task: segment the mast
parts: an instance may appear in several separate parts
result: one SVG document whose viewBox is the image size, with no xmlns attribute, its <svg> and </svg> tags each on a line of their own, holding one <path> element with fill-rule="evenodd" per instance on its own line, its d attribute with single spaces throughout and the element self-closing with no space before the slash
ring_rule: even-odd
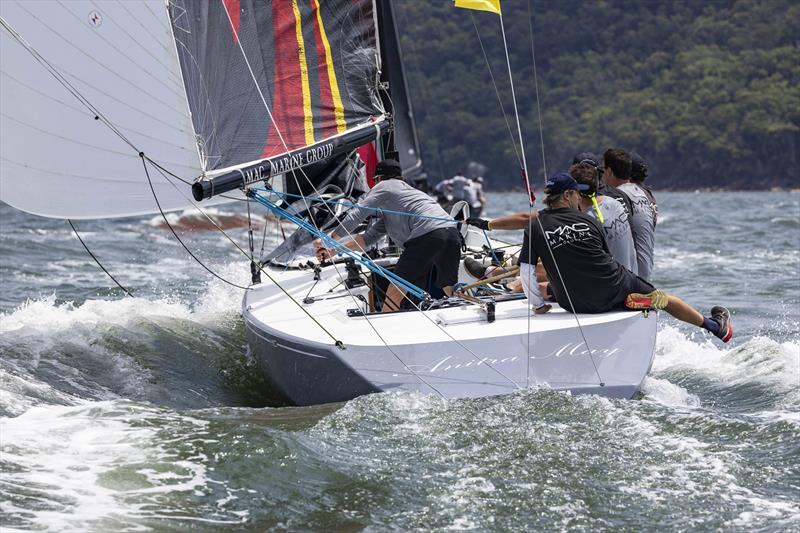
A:
<svg viewBox="0 0 800 533">
<path fill-rule="evenodd" d="M 394 11 L 390 0 L 376 0 L 380 39 L 380 49 L 382 62 L 381 81 L 388 84 L 389 94 L 381 93 L 387 108 L 391 110 L 393 121 L 393 135 L 388 135 L 388 150 L 397 152 L 403 171 L 403 176 L 411 181 L 423 181 L 426 177 L 423 171 L 420 149 L 412 105 L 403 62 L 403 56 L 395 21 Z"/>
</svg>

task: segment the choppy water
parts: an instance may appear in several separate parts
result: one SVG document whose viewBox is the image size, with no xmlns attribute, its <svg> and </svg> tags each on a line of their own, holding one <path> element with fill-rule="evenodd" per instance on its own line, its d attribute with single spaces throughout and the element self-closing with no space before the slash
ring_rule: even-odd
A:
<svg viewBox="0 0 800 533">
<path fill-rule="evenodd" d="M 494 398 L 452 401 L 412 394 L 376 394 L 343 404 L 308 408 L 268 408 L 259 374 L 248 361 L 239 307 L 240 291 L 213 279 L 192 262 L 156 218 L 77 223 L 83 237 L 108 269 L 136 295 L 123 298 L 85 254 L 65 223 L 27 216 L 0 204 L 0 527 L 57 531 L 162 530 L 381 530 L 474 529 L 478 530 L 633 529 L 800 530 L 800 195 L 785 193 L 660 193 L 655 282 L 705 310 L 720 302 L 732 308 L 737 336 L 724 348 L 705 334 L 666 318 L 660 331 L 656 359 L 641 400 L 614 401 L 535 390 Z M 181 232 L 209 266 L 231 281 L 246 283 L 249 269 L 229 242 L 214 232 Z M 490 195 L 490 216 L 525 206 L 523 195 Z M 247 242 L 242 228 L 230 232 L 241 243 Z M 276 238 L 271 224 L 266 241 Z"/>
</svg>

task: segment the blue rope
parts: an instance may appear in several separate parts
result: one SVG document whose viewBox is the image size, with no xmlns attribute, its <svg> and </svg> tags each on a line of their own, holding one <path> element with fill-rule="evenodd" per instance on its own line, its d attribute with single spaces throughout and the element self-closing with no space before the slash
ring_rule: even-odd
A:
<svg viewBox="0 0 800 533">
<path fill-rule="evenodd" d="M 486 232 L 485 230 L 482 230 L 483 234 L 488 246 L 491 253 L 492 257 L 499 267 L 505 269 L 497 257 Z"/>
<path fill-rule="evenodd" d="M 380 213 L 385 213 L 411 217 L 449 222 L 454 224 L 458 223 L 451 217 L 438 217 L 385 209 L 381 208 L 374 208 L 360 205 L 352 202 L 332 200 L 327 200 L 320 197 L 310 196 L 305 196 L 294 194 L 276 191 L 272 189 L 262 189 L 269 193 L 273 194 L 284 199 L 291 198 L 304 199 L 312 201 L 332 205 L 342 205 L 348 207 L 352 207 Z M 253 190 L 263 190 L 261 189 L 250 189 Z"/>
<path fill-rule="evenodd" d="M 335 249 L 336 251 L 353 259 L 364 266 L 371 271 L 387 279 L 418 298 L 423 299 L 428 296 L 422 289 L 402 278 L 390 271 L 376 264 L 371 260 L 352 250 L 344 246 L 339 242 L 332 238 L 326 233 L 319 230 L 311 224 L 281 208 L 269 200 L 259 195 L 257 191 L 251 189 L 251 197 L 259 203 L 271 211 L 292 222 L 312 235 L 318 237 L 325 243 L 327 247 Z"/>
</svg>

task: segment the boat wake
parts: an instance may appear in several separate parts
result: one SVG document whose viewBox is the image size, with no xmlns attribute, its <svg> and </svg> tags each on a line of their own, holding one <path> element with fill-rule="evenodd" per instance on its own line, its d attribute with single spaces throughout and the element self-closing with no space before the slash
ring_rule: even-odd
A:
<svg viewBox="0 0 800 533">
<path fill-rule="evenodd" d="M 215 310 L 164 300 L 89 301 L 78 306 L 46 300 L 31 302 L 0 319 L 3 347 L 13 365 L 3 368 L 0 429 L 4 439 L 4 525 L 73 531 L 155 527 L 166 520 L 177 527 L 251 526 L 320 529 L 316 513 L 331 506 L 350 509 L 333 525 L 371 524 L 375 527 L 517 529 L 526 524 L 601 527 L 610 520 L 635 527 L 639 520 L 663 518 L 663 528 L 674 526 L 675 517 L 687 517 L 683 527 L 701 524 L 710 528 L 798 527 L 800 508 L 792 497 L 789 468 L 797 451 L 786 444 L 787 433 L 800 440 L 800 411 L 794 386 L 798 368 L 798 344 L 759 337 L 727 350 L 666 325 L 661 331 L 652 377 L 643 385 L 644 401 L 568 395 L 540 387 L 501 397 L 449 401 L 409 392 L 370 395 L 339 405 L 304 408 L 260 409 L 214 407 L 232 399 L 209 385 L 207 375 L 218 371 L 210 351 L 244 351 L 240 320 L 225 304 Z M 159 407 L 167 388 L 205 392 L 213 402 L 204 403 L 177 396 L 170 400 L 190 410 Z M 174 354 L 193 370 L 178 379 L 186 368 L 156 360 L 152 346 L 176 337 Z M 606 501 L 609 494 L 625 500 L 625 517 L 616 516 L 613 505 L 595 511 L 593 501 Z M 405 510 L 425 505 L 429 513 L 371 513 L 400 499 Z M 752 403 L 753 389 L 763 398 Z M 226 326 L 213 325 L 228 316 Z M 535 509 L 523 503 L 541 501 Z"/>
</svg>

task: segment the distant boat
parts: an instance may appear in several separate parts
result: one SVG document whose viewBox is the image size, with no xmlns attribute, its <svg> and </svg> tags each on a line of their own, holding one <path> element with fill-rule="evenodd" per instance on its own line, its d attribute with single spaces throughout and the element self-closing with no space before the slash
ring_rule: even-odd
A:
<svg viewBox="0 0 800 533">
<path fill-rule="evenodd" d="M 577 316 L 556 307 L 549 315 L 532 317 L 526 300 L 496 284 L 464 299 L 431 299 L 428 287 L 418 287 L 421 304 L 414 310 L 378 314 L 380 279 L 391 278 L 398 251 L 388 246 L 369 255 L 353 254 L 331 265 L 318 265 L 308 243 L 336 225 L 336 219 L 368 190 L 369 151 L 377 160 L 390 153 L 399 157 L 407 180 L 425 177 L 390 0 L 309 0 L 266 3 L 254 0 L 106 2 L 0 2 L 2 71 L 1 173 L 0 199 L 17 208 L 41 216 L 71 219 L 123 217 L 183 209 L 198 202 L 254 201 L 301 227 L 263 258 L 249 255 L 253 279 L 241 303 L 248 343 L 271 387 L 289 403 L 304 405 L 348 400 L 362 394 L 391 390 L 414 390 L 450 398 L 496 395 L 536 385 L 613 397 L 634 396 L 652 364 L 658 313 L 622 312 Z M 466 256 L 486 257 L 503 245 L 508 257 L 515 247 L 486 239 L 482 233 L 464 229 Z M 475 281 L 461 265 L 460 281 Z"/>
</svg>

